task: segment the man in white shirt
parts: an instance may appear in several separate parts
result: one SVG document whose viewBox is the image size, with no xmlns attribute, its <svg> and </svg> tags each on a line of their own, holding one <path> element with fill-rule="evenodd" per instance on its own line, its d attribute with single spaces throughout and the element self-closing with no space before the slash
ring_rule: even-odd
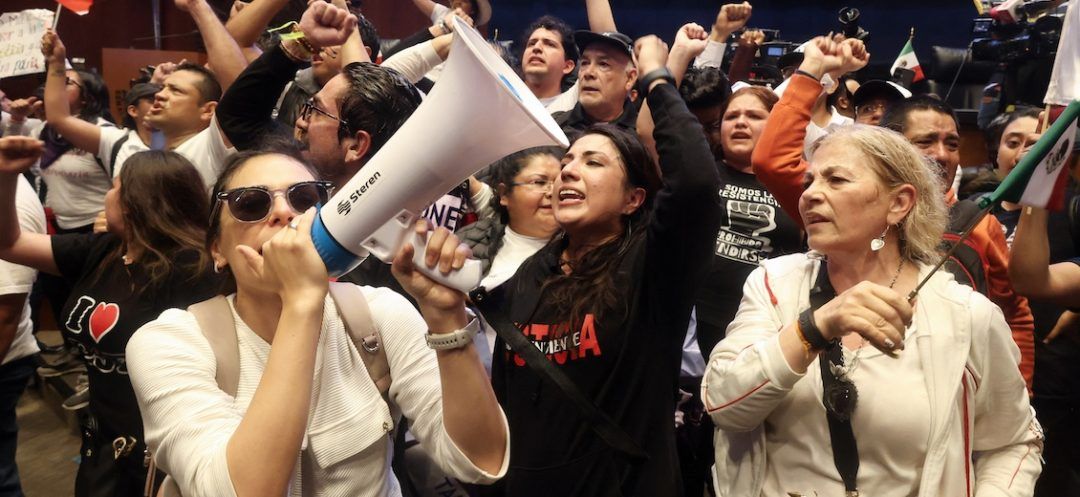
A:
<svg viewBox="0 0 1080 497">
<path fill-rule="evenodd" d="M 521 70 L 524 82 L 550 113 L 571 110 L 577 102 L 579 93 L 577 84 L 572 85 L 564 93 L 563 88 L 568 77 L 574 72 L 578 58 L 578 51 L 573 39 L 573 32 L 570 26 L 563 21 L 552 16 L 543 16 L 532 23 L 526 31 L 521 58 Z"/>
<path fill-rule="evenodd" d="M 35 269 L 0 261 L 0 495 L 22 495 L 15 455 L 17 442 L 16 405 L 36 367 L 34 356 L 40 351 L 33 335 L 28 297 L 37 274 Z M 19 176 L 16 192 L 16 208 L 20 227 L 24 232 L 45 233 L 45 220 L 44 211 L 32 187 L 25 178 Z"/>
</svg>

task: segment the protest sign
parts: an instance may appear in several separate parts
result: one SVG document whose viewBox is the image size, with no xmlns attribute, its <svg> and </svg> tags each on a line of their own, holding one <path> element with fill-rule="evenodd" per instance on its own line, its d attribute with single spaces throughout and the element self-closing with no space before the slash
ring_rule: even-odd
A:
<svg viewBox="0 0 1080 497">
<path fill-rule="evenodd" d="M 40 9 L 32 9 L 19 12 L 11 12 L 0 15 L 0 78 L 43 72 L 45 68 L 44 58 L 41 52 L 41 37 L 46 28 L 50 26 L 54 13 L 48 10 Z"/>
</svg>

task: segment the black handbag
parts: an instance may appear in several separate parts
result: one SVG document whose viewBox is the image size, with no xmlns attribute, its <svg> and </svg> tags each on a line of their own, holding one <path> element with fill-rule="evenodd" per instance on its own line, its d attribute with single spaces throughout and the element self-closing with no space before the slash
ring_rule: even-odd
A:
<svg viewBox="0 0 1080 497">
<path fill-rule="evenodd" d="M 146 448 L 142 441 L 129 436 L 120 436 L 113 438 L 102 434 L 96 421 L 93 416 L 88 416 L 85 424 L 81 427 L 82 443 L 80 450 L 81 459 L 75 480 L 75 497 L 143 497 L 145 489 L 146 475 Z"/>
</svg>

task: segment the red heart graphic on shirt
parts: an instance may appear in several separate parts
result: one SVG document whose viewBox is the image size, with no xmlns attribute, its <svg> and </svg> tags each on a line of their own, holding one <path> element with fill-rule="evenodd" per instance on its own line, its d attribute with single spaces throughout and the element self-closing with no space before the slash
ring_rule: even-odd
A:
<svg viewBox="0 0 1080 497">
<path fill-rule="evenodd" d="M 119 320 L 120 308 L 116 303 L 99 303 L 92 312 L 89 319 L 89 329 L 91 337 L 97 342 L 100 342 L 101 338 L 113 329 Z"/>
</svg>

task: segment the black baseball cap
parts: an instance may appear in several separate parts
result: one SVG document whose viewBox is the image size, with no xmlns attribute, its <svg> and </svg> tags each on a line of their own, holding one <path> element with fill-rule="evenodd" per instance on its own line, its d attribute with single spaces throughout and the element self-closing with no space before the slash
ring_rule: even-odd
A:
<svg viewBox="0 0 1080 497">
<path fill-rule="evenodd" d="M 582 53 L 588 45 L 596 43 L 603 43 L 609 46 L 614 47 L 620 51 L 625 53 L 632 58 L 633 54 L 633 40 L 626 35 L 616 32 L 594 32 L 586 30 L 579 30 L 574 33 L 574 40 L 579 52 Z"/>
<path fill-rule="evenodd" d="M 147 83 L 138 83 L 131 87 L 126 93 L 124 97 L 125 105 L 129 106 L 134 105 L 140 100 L 144 98 L 153 98 L 157 92 L 161 91 L 162 87 L 158 85 Z"/>
</svg>

